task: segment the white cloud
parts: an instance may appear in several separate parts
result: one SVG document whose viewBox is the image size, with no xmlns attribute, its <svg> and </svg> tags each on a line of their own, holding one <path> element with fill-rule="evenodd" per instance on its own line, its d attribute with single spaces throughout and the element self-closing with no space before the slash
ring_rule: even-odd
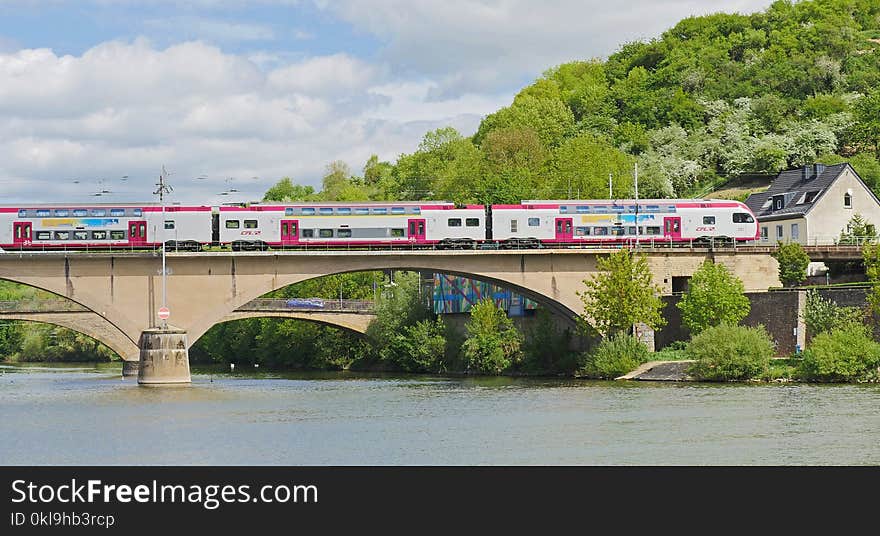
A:
<svg viewBox="0 0 880 536">
<path fill-rule="evenodd" d="M 147 28 L 153 31 L 160 31 L 183 37 L 183 40 L 198 39 L 218 43 L 250 41 L 267 41 L 275 39 L 275 32 L 271 27 L 264 25 L 241 23 L 236 23 L 196 16 L 179 16 L 166 18 L 145 20 L 143 24 Z"/>
<path fill-rule="evenodd" d="M 433 0 L 312 0 L 319 6 L 336 14 L 357 28 L 377 36 L 385 43 L 384 57 L 399 73 L 429 76 L 438 82 L 437 96 L 464 94 L 469 91 L 496 91 L 538 76 L 547 68 L 568 61 L 607 56 L 625 42 L 655 37 L 684 17 L 720 11 L 745 13 L 767 8 L 771 0 L 679 0 L 669 1 L 641 0 L 619 3 L 595 0 L 448 0 L 441 2 Z"/>
</svg>

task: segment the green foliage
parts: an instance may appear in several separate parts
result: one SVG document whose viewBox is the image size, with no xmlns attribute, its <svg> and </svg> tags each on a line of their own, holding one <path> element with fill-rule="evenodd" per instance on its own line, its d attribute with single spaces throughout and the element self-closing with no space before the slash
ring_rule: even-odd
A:
<svg viewBox="0 0 880 536">
<path fill-rule="evenodd" d="M 315 191 L 311 186 L 295 185 L 289 177 L 284 177 L 266 191 L 262 201 L 309 201 L 315 199 Z"/>
<path fill-rule="evenodd" d="M 789 287 L 795 286 L 807 278 L 806 270 L 810 262 L 809 257 L 801 245 L 795 242 L 785 244 L 779 243 L 778 250 L 771 255 L 778 261 L 779 278 L 783 285 Z"/>
<path fill-rule="evenodd" d="M 820 334 L 813 338 L 810 346 L 804 353 L 802 362 L 797 374 L 805 380 L 835 382 L 861 380 L 877 381 L 878 377 L 878 366 L 880 366 L 880 345 L 870 338 L 865 326 L 854 323 L 849 323 Z"/>
<path fill-rule="evenodd" d="M 867 279 L 871 286 L 867 296 L 867 301 L 871 310 L 875 315 L 880 314 L 880 244 L 866 244 L 862 249 L 863 263 Z"/>
<path fill-rule="evenodd" d="M 693 334 L 697 334 L 709 327 L 724 323 L 734 325 L 747 316 L 750 309 L 750 302 L 744 294 L 744 286 L 741 280 L 729 272 L 724 265 L 706 261 L 691 277 L 687 291 L 676 306 L 681 310 L 683 322 Z"/>
<path fill-rule="evenodd" d="M 874 225 L 870 223 L 863 217 L 859 213 L 855 213 L 849 221 L 846 227 L 841 233 L 838 244 L 864 244 L 874 242 L 877 237 L 877 232 Z"/>
<path fill-rule="evenodd" d="M 723 324 L 706 329 L 692 339 L 685 351 L 688 357 L 696 361 L 688 368 L 688 373 L 701 380 L 716 381 L 743 380 L 758 378 L 767 372 L 774 349 L 774 345 L 763 326 L 755 328 Z"/>
<path fill-rule="evenodd" d="M 485 299 L 474 305 L 471 310 L 471 317 L 466 326 L 467 338 L 463 345 L 463 353 L 468 371 L 484 374 L 498 374 L 512 366 L 519 364 L 522 356 L 522 336 L 503 310 L 499 309 L 491 299 Z"/>
<path fill-rule="evenodd" d="M 425 372 L 445 372 L 446 342 L 445 334 L 446 330 L 444 323 L 440 318 L 436 320 L 422 320 L 413 325 L 406 327 L 402 354 L 398 357 L 397 361 L 403 370 Z"/>
<path fill-rule="evenodd" d="M 550 373 L 573 373 L 582 365 L 578 353 L 570 350 L 572 334 L 568 329 L 562 330 L 554 323 L 552 315 L 544 308 L 538 310 L 533 326 L 526 333 L 524 338 L 523 349 L 524 354 L 523 369 L 531 372 Z"/>
<path fill-rule="evenodd" d="M 858 141 L 864 144 L 865 148 L 870 150 L 874 150 L 876 158 L 880 161 L 880 90 L 874 89 L 867 94 L 856 101 L 854 105 L 853 114 L 857 124 L 855 131 Z"/>
<path fill-rule="evenodd" d="M 586 323 L 592 323 L 602 335 L 607 336 L 620 332 L 629 332 L 635 323 L 641 322 L 656 330 L 666 324 L 661 314 L 663 303 L 659 296 L 661 290 L 659 286 L 653 284 L 652 274 L 645 255 L 635 253 L 627 249 L 622 249 L 598 260 L 598 267 L 601 272 L 595 275 L 592 279 L 583 281 L 588 290 L 577 293 L 584 304 L 585 315 L 581 320 Z"/>
<path fill-rule="evenodd" d="M 817 290 L 813 289 L 806 292 L 806 301 L 803 318 L 809 333 L 813 336 L 840 328 L 848 324 L 862 324 L 865 319 L 864 311 L 856 307 L 845 307 L 839 306 L 829 299 L 822 298 Z"/>
<path fill-rule="evenodd" d="M 595 350 L 587 355 L 582 374 L 587 377 L 601 379 L 613 379 L 632 371 L 650 359 L 651 354 L 647 347 L 630 334 L 619 332 L 605 339 L 597 346 Z"/>
</svg>

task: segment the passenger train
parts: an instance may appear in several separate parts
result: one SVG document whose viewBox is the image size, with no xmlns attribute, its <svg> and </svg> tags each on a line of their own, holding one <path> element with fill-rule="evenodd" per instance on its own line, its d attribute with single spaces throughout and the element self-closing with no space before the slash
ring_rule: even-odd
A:
<svg viewBox="0 0 880 536">
<path fill-rule="evenodd" d="M 12 250 L 155 248 L 164 243 L 166 248 L 196 250 L 209 246 L 229 247 L 234 251 L 276 248 L 402 246 L 447 249 L 478 248 L 527 248 L 625 244 L 636 241 L 673 244 L 696 241 L 756 241 L 759 228 L 753 213 L 742 202 L 710 199 L 644 199 L 636 200 L 527 200 L 515 205 L 457 205 L 447 202 L 279 203 L 213 206 L 160 205 L 153 203 L 27 205 L 0 207 L 0 248 Z"/>
</svg>

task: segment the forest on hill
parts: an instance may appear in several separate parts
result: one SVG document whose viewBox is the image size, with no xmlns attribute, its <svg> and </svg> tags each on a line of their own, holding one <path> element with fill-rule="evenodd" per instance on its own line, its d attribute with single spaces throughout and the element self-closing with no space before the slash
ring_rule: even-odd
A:
<svg viewBox="0 0 880 536">
<path fill-rule="evenodd" d="M 764 11 L 748 15 L 722 13 L 686 18 L 652 41 L 626 43 L 606 60 L 592 59 L 569 62 L 549 69 L 537 81 L 519 91 L 511 104 L 485 117 L 474 134 L 468 137 L 449 127 L 425 133 L 417 150 L 388 163 L 371 156 L 358 176 L 341 161 L 329 163 L 320 193 L 285 177 L 265 194 L 267 200 L 317 200 L 442 199 L 465 203 L 513 203 L 532 198 L 606 198 L 611 175 L 615 198 L 632 195 L 634 165 L 638 163 L 640 197 L 679 197 L 704 195 L 728 180 L 746 176 L 775 176 L 779 171 L 818 161 L 830 164 L 848 160 L 871 188 L 880 190 L 880 3 L 876 0 L 809 0 L 795 3 L 779 0 Z"/>
</svg>

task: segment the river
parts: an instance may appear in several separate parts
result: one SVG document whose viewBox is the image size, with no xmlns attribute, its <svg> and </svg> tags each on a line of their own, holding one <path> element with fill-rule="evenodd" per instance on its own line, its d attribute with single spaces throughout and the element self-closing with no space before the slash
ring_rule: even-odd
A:
<svg viewBox="0 0 880 536">
<path fill-rule="evenodd" d="M 880 385 L 748 384 L 709 384 L 654 382 L 602 382 L 565 379 L 463 378 L 342 373 L 273 373 L 251 370 L 232 373 L 194 367 L 192 385 L 184 387 L 139 387 L 134 378 L 121 378 L 121 365 L 0 365 L 0 465 L 651 465 L 880 465 Z"/>
</svg>

